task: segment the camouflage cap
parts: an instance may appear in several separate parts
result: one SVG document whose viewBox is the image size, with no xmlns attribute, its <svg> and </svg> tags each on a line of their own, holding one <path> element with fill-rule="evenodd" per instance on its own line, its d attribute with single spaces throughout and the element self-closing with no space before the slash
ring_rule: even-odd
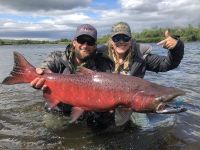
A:
<svg viewBox="0 0 200 150">
<path fill-rule="evenodd" d="M 87 35 L 90 36 L 96 40 L 97 38 L 97 31 L 92 25 L 88 24 L 83 24 L 79 26 L 78 26 L 74 36 L 74 40 L 75 39 L 79 36 L 83 35 Z"/>
<path fill-rule="evenodd" d="M 119 22 L 117 23 L 112 26 L 111 37 L 112 37 L 118 34 L 124 34 L 130 37 L 131 37 L 131 31 L 130 27 L 127 23 L 123 22 Z"/>
</svg>

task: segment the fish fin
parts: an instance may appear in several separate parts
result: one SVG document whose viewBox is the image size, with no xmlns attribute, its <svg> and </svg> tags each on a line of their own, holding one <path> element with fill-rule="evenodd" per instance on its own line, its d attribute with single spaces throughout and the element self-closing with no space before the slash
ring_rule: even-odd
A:
<svg viewBox="0 0 200 150">
<path fill-rule="evenodd" d="M 70 117 L 72 119 L 68 122 L 72 123 L 76 121 L 84 112 L 84 110 L 82 108 L 78 107 L 73 107 L 72 110 Z"/>
<path fill-rule="evenodd" d="M 143 128 L 146 127 L 150 126 L 150 121 L 147 115 L 148 114 L 142 113 L 132 112 L 130 119 L 132 122 L 134 124 Z"/>
<path fill-rule="evenodd" d="M 95 74 L 95 71 L 93 71 L 84 67 L 80 66 L 82 67 L 79 67 L 77 73 L 86 74 L 87 75 L 91 75 Z"/>
<path fill-rule="evenodd" d="M 115 122 L 116 126 L 121 126 L 127 122 L 129 120 L 132 113 L 132 110 L 128 108 L 124 108 L 121 107 L 117 108 L 115 110 Z"/>
<path fill-rule="evenodd" d="M 7 76 L 2 82 L 2 84 L 9 85 L 10 85 L 23 82 L 23 78 L 20 78 L 22 77 L 15 75 L 16 76 L 9 75 L 11 76 Z"/>
<path fill-rule="evenodd" d="M 36 73 L 35 69 L 36 68 L 32 66 L 24 57 L 24 56 L 17 52 L 13 52 L 14 56 L 14 64 L 13 69 L 10 73 L 10 75 L 3 80 L 2 83 L 3 84 L 9 85 L 21 83 L 28 83 L 38 76 Z"/>
</svg>

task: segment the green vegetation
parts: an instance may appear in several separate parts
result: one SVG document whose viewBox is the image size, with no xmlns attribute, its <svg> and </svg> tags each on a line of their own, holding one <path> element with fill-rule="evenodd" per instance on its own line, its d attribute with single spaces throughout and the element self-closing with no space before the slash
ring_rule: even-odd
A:
<svg viewBox="0 0 200 150">
<path fill-rule="evenodd" d="M 30 40 L 26 39 L 22 40 L 11 40 L 5 39 L 7 40 L 1 39 L 0 40 L 0 45 L 14 45 L 29 44 L 43 44 L 52 43 L 53 45 L 53 42 L 47 41 L 42 41 Z"/>
<path fill-rule="evenodd" d="M 66 44 L 70 42 L 71 41 L 67 39 L 63 39 L 55 41 L 46 41 L 42 40 L 44 41 L 34 40 L 30 40 L 26 39 L 22 40 L 11 40 L 5 39 L 7 40 L 1 39 L 0 40 L 0 45 L 14 45 L 29 44 Z"/>
<path fill-rule="evenodd" d="M 177 27 L 172 29 L 168 29 L 169 30 L 171 36 L 176 37 L 180 37 L 181 39 L 182 40 L 186 42 L 196 41 L 200 41 L 200 24 L 198 27 L 194 27 L 190 25 L 188 25 L 188 27 L 183 28 Z M 134 33 L 132 34 L 134 38 L 138 41 L 143 42 L 157 42 L 164 39 L 164 33 L 167 29 L 162 28 L 154 28 L 152 29 L 144 30 L 140 33 Z"/>
<path fill-rule="evenodd" d="M 169 31 L 172 36 L 176 37 L 180 37 L 183 41 L 187 42 L 194 41 L 200 41 L 200 25 L 197 27 L 193 27 L 192 25 L 188 25 L 188 26 L 183 28 L 179 27 L 171 28 L 173 29 L 168 29 Z M 132 33 L 132 37 L 133 37 L 139 42 L 148 42 L 146 43 L 157 42 L 163 40 L 164 36 L 164 31 L 167 30 L 166 28 L 158 28 L 157 27 L 150 29 L 146 29 L 139 33 Z M 10 45 L 29 44 L 67 44 L 71 41 L 67 39 L 62 39 L 55 41 L 40 41 L 24 39 L 25 40 L 8 40 L 0 39 L 0 45 Z M 105 44 L 109 37 L 109 35 L 106 35 L 98 39 L 97 42 L 99 44 Z"/>
<path fill-rule="evenodd" d="M 157 27 L 150 29 L 146 29 L 139 33 L 132 33 L 132 37 L 133 37 L 139 42 L 149 43 L 154 42 L 158 42 L 164 39 L 164 32 L 167 30 L 169 30 L 171 36 L 176 37 L 180 37 L 184 42 L 199 41 L 200 41 L 200 24 L 198 27 L 194 27 L 190 25 L 187 25 L 189 26 L 183 28 L 179 27 L 173 28 L 174 29 L 158 28 Z M 98 44 L 102 44 L 106 42 L 104 41 L 107 41 L 109 37 L 110 36 L 106 35 L 98 39 Z"/>
</svg>

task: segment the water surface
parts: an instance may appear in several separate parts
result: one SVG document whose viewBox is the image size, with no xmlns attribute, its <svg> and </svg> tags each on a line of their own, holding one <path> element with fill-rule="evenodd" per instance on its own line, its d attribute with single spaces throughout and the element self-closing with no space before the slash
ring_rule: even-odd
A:
<svg viewBox="0 0 200 150">
<path fill-rule="evenodd" d="M 50 116 L 53 118 L 52 122 L 58 122 L 62 125 L 57 124 L 56 130 L 50 129 L 46 127 L 46 120 L 49 116 L 44 112 L 44 100 L 41 92 L 31 88 L 28 84 L 15 85 L 11 86 L 0 85 L 0 149 L 46 149 L 50 150 L 59 149 L 113 149 L 154 150 L 198 150 L 200 146 L 200 103 L 199 99 L 200 85 L 200 43 L 185 43 L 185 55 L 179 67 L 171 71 L 164 73 L 159 73 L 147 72 L 145 78 L 149 80 L 163 85 L 176 87 L 182 89 L 188 93 L 182 97 L 186 103 L 188 110 L 187 112 L 174 115 L 160 115 L 151 118 L 151 123 L 147 128 L 112 129 L 101 131 L 92 131 L 83 124 L 67 126 L 63 128 L 64 121 L 55 116 Z M 0 46 L 0 82 L 9 74 L 13 66 L 13 51 L 17 51 L 23 54 L 32 65 L 39 66 L 44 58 L 52 51 L 57 50 L 65 50 L 65 45 L 16 45 L 14 46 Z M 165 55 L 165 50 L 158 47 L 154 44 L 151 45 L 154 47 L 153 53 Z"/>
</svg>

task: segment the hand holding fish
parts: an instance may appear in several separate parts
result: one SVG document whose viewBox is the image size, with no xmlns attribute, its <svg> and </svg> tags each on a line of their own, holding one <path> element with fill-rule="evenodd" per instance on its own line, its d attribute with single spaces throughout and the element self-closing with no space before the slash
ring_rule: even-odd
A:
<svg viewBox="0 0 200 150">
<path fill-rule="evenodd" d="M 48 86 L 43 83 L 45 83 L 45 79 L 40 77 L 36 77 L 35 79 L 30 82 L 31 86 L 36 89 L 38 89 L 45 90 L 47 87 Z M 44 74 L 45 73 L 50 73 L 52 72 L 48 69 L 36 68 L 36 73 L 40 75 Z"/>
<path fill-rule="evenodd" d="M 171 37 L 168 30 L 166 30 L 164 34 L 165 38 L 165 39 L 157 43 L 157 45 L 162 45 L 164 49 L 165 48 L 171 50 L 172 49 L 176 46 L 177 42 L 177 40 Z"/>
<path fill-rule="evenodd" d="M 183 107 L 168 105 L 168 102 L 172 101 L 177 97 L 185 94 L 185 92 L 179 89 L 171 87 L 167 87 L 153 83 L 143 79 L 137 77 L 121 75 L 109 73 L 96 72 L 83 67 L 80 68 L 80 73 L 67 75 L 52 73 L 46 73 L 47 70 L 37 69 L 33 66 L 18 52 L 14 52 L 14 67 L 9 76 L 6 77 L 2 82 L 2 84 L 10 85 L 14 84 L 25 83 L 31 83 L 32 87 L 44 89 L 48 86 L 47 90 L 43 90 L 43 95 L 49 104 L 50 107 L 53 108 L 61 102 L 73 106 L 72 111 L 70 115 L 71 120 L 68 122 L 73 123 L 86 111 L 105 112 L 109 111 L 114 110 L 115 116 L 115 125 L 120 126 L 127 122 L 131 116 L 132 111 L 143 113 L 155 113 L 164 114 L 185 112 L 187 109 Z"/>
</svg>

